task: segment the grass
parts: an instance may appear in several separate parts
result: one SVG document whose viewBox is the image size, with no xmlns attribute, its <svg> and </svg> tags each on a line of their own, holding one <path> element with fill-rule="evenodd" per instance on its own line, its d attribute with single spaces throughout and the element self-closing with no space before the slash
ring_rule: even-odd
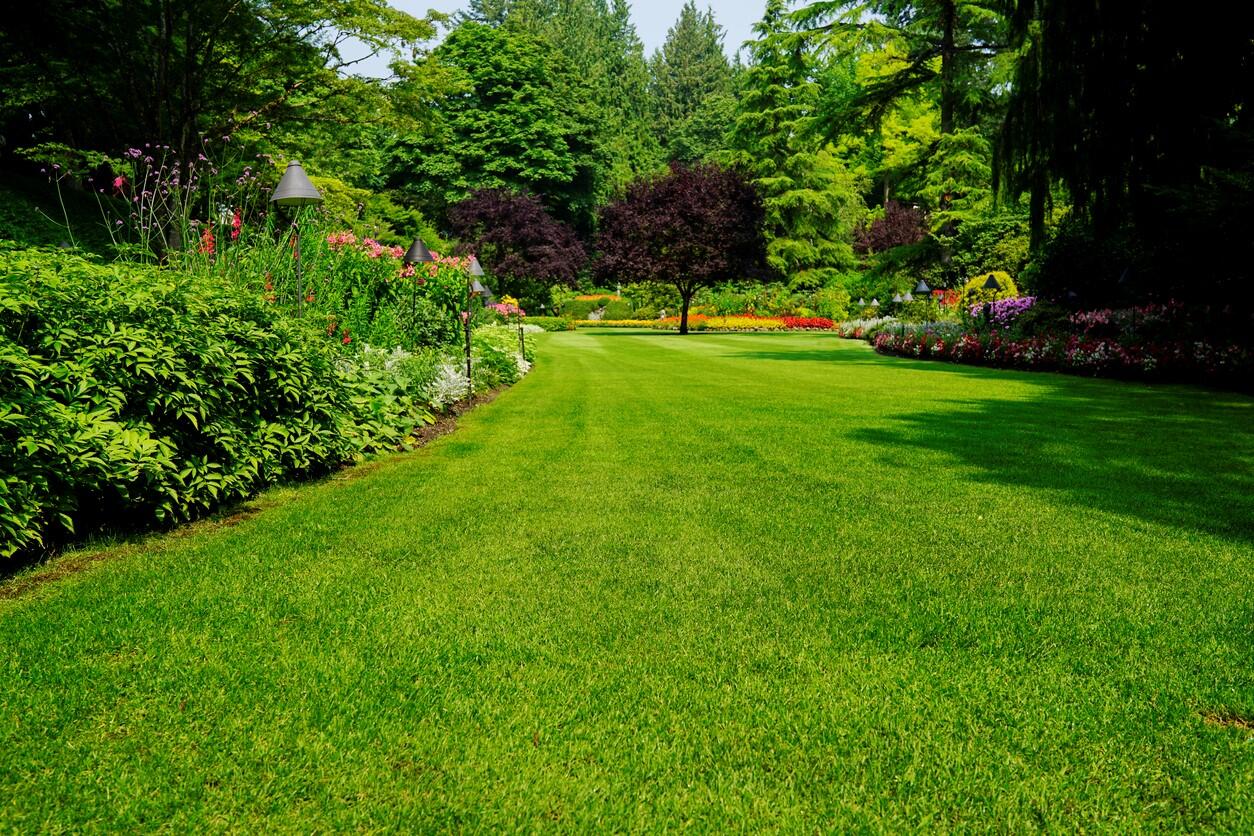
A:
<svg viewBox="0 0 1254 836">
<path fill-rule="evenodd" d="M 1254 401 L 1238 395 L 889 359 L 828 335 L 710 335 L 583 331 L 545 336 L 537 371 L 438 442 L 357 476 L 266 496 L 261 514 L 122 547 L 80 572 L 28 589 L 0 606 L 0 830 L 662 829 L 1251 831 L 1254 809 Z"/>
</svg>

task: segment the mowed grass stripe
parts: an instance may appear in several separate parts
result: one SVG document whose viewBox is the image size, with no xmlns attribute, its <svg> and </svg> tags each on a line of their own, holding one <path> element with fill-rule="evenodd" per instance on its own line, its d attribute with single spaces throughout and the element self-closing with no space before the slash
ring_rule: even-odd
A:
<svg viewBox="0 0 1254 836">
<path fill-rule="evenodd" d="M 889 359 L 826 334 L 695 335 L 587 331 L 542 336 L 541 363 L 522 383 L 465 418 L 455 434 L 360 476 L 275 494 L 272 508 L 234 526 L 160 538 L 0 607 L 0 828 L 343 829 L 415 828 L 744 829 L 1250 829 L 1254 824 L 1254 740 L 1233 718 L 1254 717 L 1254 412 L 1249 398 L 1182 387 L 1151 387 Z"/>
</svg>

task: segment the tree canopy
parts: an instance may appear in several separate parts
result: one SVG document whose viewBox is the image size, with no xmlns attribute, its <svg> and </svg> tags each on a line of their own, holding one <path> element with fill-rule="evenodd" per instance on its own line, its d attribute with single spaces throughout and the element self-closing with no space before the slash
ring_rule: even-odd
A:
<svg viewBox="0 0 1254 836">
<path fill-rule="evenodd" d="M 680 333 L 688 333 L 688 312 L 695 292 L 701 288 L 748 275 L 765 275 L 765 257 L 761 202 L 753 186 L 736 172 L 713 164 L 686 165 L 675 163 L 667 174 L 634 183 L 622 198 L 606 206 L 601 213 L 601 229 L 597 239 L 598 258 L 595 268 L 599 277 L 607 281 L 664 283 L 674 285 L 682 300 Z"/>
</svg>

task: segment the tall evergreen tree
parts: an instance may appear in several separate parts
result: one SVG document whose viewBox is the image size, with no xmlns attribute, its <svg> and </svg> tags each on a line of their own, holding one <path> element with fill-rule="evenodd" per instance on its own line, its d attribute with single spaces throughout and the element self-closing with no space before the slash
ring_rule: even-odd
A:
<svg viewBox="0 0 1254 836">
<path fill-rule="evenodd" d="M 666 41 L 650 60 L 651 87 L 656 111 L 656 129 L 659 140 L 669 148 L 673 138 L 682 134 L 694 135 L 700 132 L 692 123 L 700 118 L 708 122 L 711 109 L 724 108 L 732 90 L 732 70 L 724 51 L 724 30 L 716 21 L 712 11 L 700 12 L 693 0 L 688 0 L 682 8 L 678 19 L 669 31 Z M 671 153 L 671 158 L 683 158 L 696 152 L 687 146 L 681 146 L 682 154 Z"/>
<path fill-rule="evenodd" d="M 759 38 L 750 48 L 751 61 L 739 90 L 740 109 L 732 132 L 732 147 L 728 159 L 751 175 L 764 203 L 768 263 L 795 287 L 810 289 L 826 284 L 840 272 L 853 266 L 852 234 L 863 207 L 860 180 L 845 167 L 832 148 L 814 129 L 821 92 L 814 78 L 813 58 L 802 39 L 790 31 L 785 0 L 769 0 L 763 20 L 754 28 Z"/>
<path fill-rule="evenodd" d="M 1001 142 L 1003 184 L 1012 192 L 1029 191 L 1034 241 L 1044 243 L 1047 207 L 1058 186 L 1065 187 L 1076 223 L 1085 229 L 1095 254 L 1120 252 L 1118 259 L 1100 258 L 1082 266 L 1088 281 L 1143 285 L 1142 291 L 1216 299 L 1249 282 L 1254 255 L 1249 229 L 1254 223 L 1254 118 L 1254 17 L 1226 16 L 1220 25 L 1206 15 L 1182 13 L 1179 5 L 1161 0 L 1106 4 L 1065 0 L 1020 0 L 1015 20 L 1015 41 L 1023 53 Z"/>
</svg>

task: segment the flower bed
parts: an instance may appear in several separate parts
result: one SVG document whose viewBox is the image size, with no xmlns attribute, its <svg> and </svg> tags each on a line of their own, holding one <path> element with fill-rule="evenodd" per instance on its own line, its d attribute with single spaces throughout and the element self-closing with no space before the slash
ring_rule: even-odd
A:
<svg viewBox="0 0 1254 836">
<path fill-rule="evenodd" d="M 817 330 L 830 331 L 836 327 L 832 320 L 818 317 L 762 317 L 750 315 L 724 316 L 712 316 L 693 314 L 688 317 L 689 330 L 694 331 L 748 332 Z M 680 326 L 680 317 L 668 317 L 663 319 L 649 320 L 620 320 L 576 321 L 576 327 L 646 328 L 656 330 L 678 330 Z"/>
<path fill-rule="evenodd" d="M 903 334 L 886 331 L 874 337 L 874 347 L 879 353 L 1029 370 L 1153 380 L 1205 380 L 1248 387 L 1254 372 L 1254 359 L 1248 350 L 1238 346 L 1220 346 L 1201 341 L 1176 341 L 1129 345 L 1112 338 L 1096 338 L 1078 335 L 1063 335 L 1014 339 L 997 332 L 985 334 L 964 333 L 955 337 L 927 331 Z"/>
</svg>

